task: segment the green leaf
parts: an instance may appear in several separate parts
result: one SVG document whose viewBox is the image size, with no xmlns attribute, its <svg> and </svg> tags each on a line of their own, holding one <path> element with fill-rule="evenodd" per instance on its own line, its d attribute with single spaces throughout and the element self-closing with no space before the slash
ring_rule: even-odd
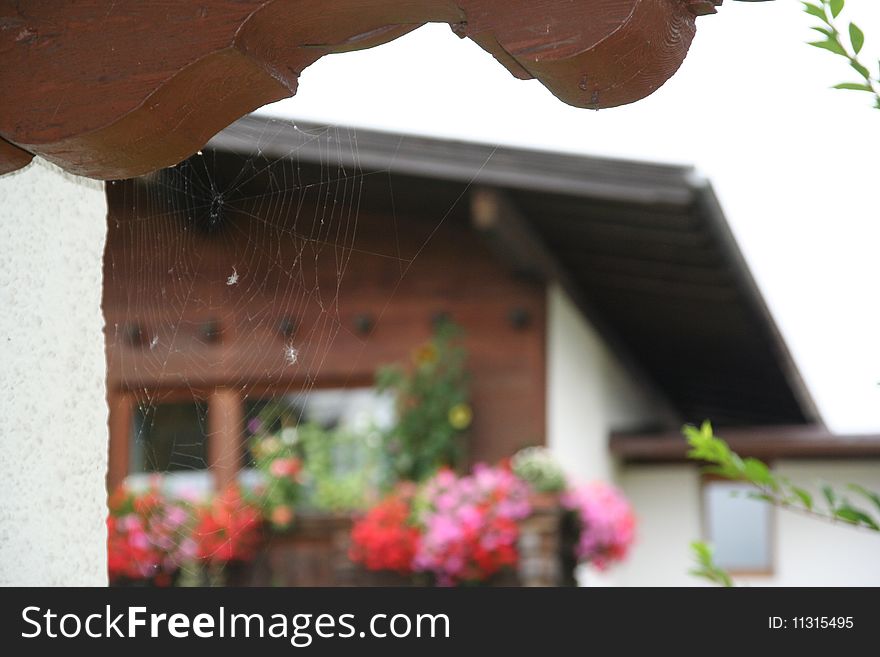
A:
<svg viewBox="0 0 880 657">
<path fill-rule="evenodd" d="M 708 420 L 704 420 L 701 427 L 701 432 L 702 436 L 706 438 L 710 438 L 714 437 L 714 434 L 711 422 Z"/>
<path fill-rule="evenodd" d="M 805 490 L 801 488 L 795 486 L 791 486 L 791 491 L 798 497 L 805 509 L 812 510 L 813 506 L 813 500 L 811 495 Z"/>
<path fill-rule="evenodd" d="M 773 504 L 776 502 L 775 498 L 769 494 L 757 492 L 750 492 L 747 496 L 751 499 L 767 502 Z"/>
<path fill-rule="evenodd" d="M 847 53 L 839 43 L 831 39 L 823 41 L 810 42 L 809 45 L 819 48 L 825 49 L 836 54 L 847 57 Z"/>
<path fill-rule="evenodd" d="M 819 26 L 815 26 L 810 29 L 812 29 L 822 34 L 829 39 L 834 39 L 834 33 L 829 28 Z"/>
<path fill-rule="evenodd" d="M 861 76 L 867 80 L 871 78 L 870 71 L 863 65 L 854 59 L 849 62 L 853 69 L 857 71 Z"/>
<path fill-rule="evenodd" d="M 861 83 L 841 83 L 833 86 L 834 89 L 843 90 L 848 90 L 865 91 L 873 94 L 873 89 L 869 85 Z"/>
<path fill-rule="evenodd" d="M 708 545 L 704 542 L 700 541 L 692 541 L 691 547 L 696 557 L 700 563 L 705 563 L 711 561 L 712 552 Z"/>
<path fill-rule="evenodd" d="M 858 26 L 853 23 L 850 23 L 849 28 L 849 34 L 853 49 L 856 55 L 860 52 L 864 44 L 865 37 L 863 31 Z"/>
<path fill-rule="evenodd" d="M 880 527 L 874 519 L 864 512 L 849 505 L 844 505 L 835 510 L 835 516 L 841 519 L 854 524 L 860 524 L 868 527 L 875 531 L 880 531 Z"/>
<path fill-rule="evenodd" d="M 835 18 L 840 14 L 843 9 L 845 4 L 845 0 L 830 0 L 829 4 L 832 15 Z"/>
<path fill-rule="evenodd" d="M 725 479 L 736 481 L 743 479 L 742 474 L 732 466 L 728 465 L 722 466 L 709 466 L 702 469 L 702 473 L 715 475 Z"/>
<path fill-rule="evenodd" d="M 753 483 L 763 486 L 768 486 L 775 490 L 778 490 L 778 485 L 774 477 L 766 464 L 759 460 L 754 458 L 746 458 L 744 461 L 744 473 L 746 478 Z"/>
<path fill-rule="evenodd" d="M 862 486 L 857 484 L 849 484 L 847 488 L 856 492 L 870 500 L 877 508 L 880 512 L 880 494 L 869 490 Z"/>
<path fill-rule="evenodd" d="M 827 485 L 823 485 L 821 490 L 830 508 L 834 510 L 836 506 L 836 496 L 831 486 Z"/>
<path fill-rule="evenodd" d="M 803 2 L 805 12 L 818 18 L 827 23 L 827 18 L 824 9 L 816 5 L 809 2 Z"/>
<path fill-rule="evenodd" d="M 727 572 L 717 566 L 713 560 L 713 549 L 707 544 L 701 541 L 696 541 L 691 543 L 691 547 L 699 568 L 695 568 L 689 571 L 691 575 L 705 579 L 713 583 L 728 587 L 733 587 L 733 582 Z"/>
</svg>

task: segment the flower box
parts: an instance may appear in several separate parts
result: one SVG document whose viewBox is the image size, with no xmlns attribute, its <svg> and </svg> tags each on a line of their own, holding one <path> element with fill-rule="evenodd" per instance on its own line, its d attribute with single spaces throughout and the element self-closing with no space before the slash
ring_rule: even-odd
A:
<svg viewBox="0 0 880 657">
<path fill-rule="evenodd" d="M 354 518 L 348 514 L 304 513 L 298 516 L 293 528 L 285 532 L 274 532 L 269 535 L 264 546 L 252 563 L 242 570 L 232 569 L 228 572 L 227 585 L 303 587 L 316 586 L 409 586 L 432 585 L 431 578 L 425 574 L 403 575 L 389 571 L 370 571 L 349 559 L 350 535 Z M 555 496 L 535 496 L 532 501 L 532 514 L 520 522 L 518 568 L 499 572 L 484 584 L 491 586 L 569 586 L 575 584 L 573 546 L 577 539 L 577 530 L 571 518 Z"/>
</svg>

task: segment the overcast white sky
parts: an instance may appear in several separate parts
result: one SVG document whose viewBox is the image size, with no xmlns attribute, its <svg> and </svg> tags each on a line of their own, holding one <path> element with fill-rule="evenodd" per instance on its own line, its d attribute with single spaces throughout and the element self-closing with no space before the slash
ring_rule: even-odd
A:
<svg viewBox="0 0 880 657">
<path fill-rule="evenodd" d="M 843 60 L 805 45 L 812 19 L 801 13 L 795 0 L 751 4 L 728 0 L 717 15 L 701 18 L 692 51 L 678 74 L 652 97 L 628 107 L 594 112 L 565 106 L 535 81 L 518 81 L 471 41 L 458 39 L 446 25 L 428 25 L 392 43 L 367 51 L 326 57 L 302 73 L 298 95 L 260 110 L 275 116 L 501 144 L 694 165 L 712 181 L 747 260 L 827 424 L 838 432 L 880 431 L 880 309 L 877 292 L 880 281 L 880 201 L 878 179 L 880 155 L 880 111 L 870 109 L 867 94 L 828 90 L 829 85 L 854 79 Z M 866 62 L 876 64 L 880 46 L 880 1 L 848 0 L 847 14 L 867 32 Z"/>
</svg>

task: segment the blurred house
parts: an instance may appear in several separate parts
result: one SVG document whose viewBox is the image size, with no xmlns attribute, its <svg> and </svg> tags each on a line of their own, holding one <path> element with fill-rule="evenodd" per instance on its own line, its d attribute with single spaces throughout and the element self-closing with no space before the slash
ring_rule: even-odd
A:
<svg viewBox="0 0 880 657">
<path fill-rule="evenodd" d="M 615 480 L 632 499 L 640 519 L 639 543 L 628 563 L 599 582 L 648 585 L 690 583 L 688 542 L 702 537 L 716 542 L 720 562 L 762 584 L 880 584 L 876 538 L 775 511 L 757 502 L 728 495 L 730 485 L 703 477 L 686 459 L 681 424 L 709 419 L 737 450 L 770 460 L 793 479 L 854 481 L 880 489 L 880 437 L 835 437 L 825 428 L 731 235 L 711 186 L 690 168 L 519 150 L 350 129 L 297 125 L 248 116 L 221 133 L 198 155 L 170 170 L 107 185 L 110 213 L 104 286 L 111 433 L 109 484 L 149 471 L 176 472 L 191 485 L 228 484 L 246 466 L 247 425 L 267 400 L 285 399 L 305 417 L 329 424 L 387 421 L 392 404 L 370 391 L 377 366 L 406 361 L 440 318 L 449 317 L 465 329 L 475 414 L 470 433 L 471 461 L 495 461 L 529 444 L 548 444 L 574 478 Z"/>
</svg>

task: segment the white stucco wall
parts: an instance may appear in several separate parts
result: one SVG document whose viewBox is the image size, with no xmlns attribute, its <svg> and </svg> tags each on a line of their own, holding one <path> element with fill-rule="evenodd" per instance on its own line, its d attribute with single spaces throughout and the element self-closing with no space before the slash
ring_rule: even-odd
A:
<svg viewBox="0 0 880 657">
<path fill-rule="evenodd" d="M 665 410 L 646 393 L 623 369 L 603 341 L 559 286 L 552 285 L 548 288 L 547 375 L 547 436 L 548 446 L 574 479 L 585 481 L 596 479 L 612 480 L 616 471 L 608 449 L 609 431 L 633 429 L 664 416 Z"/>
<path fill-rule="evenodd" d="M 547 376 L 547 445 L 575 483 L 599 480 L 615 483 L 618 475 L 616 464 L 608 449 L 609 434 L 615 430 L 637 429 L 665 417 L 669 411 L 655 399 L 626 372 L 600 336 L 559 286 L 548 286 Z M 588 586 L 612 586 L 618 583 L 615 571 L 602 573 L 592 568 L 581 568 L 578 573 L 580 584 Z"/>
<path fill-rule="evenodd" d="M 689 547 L 690 541 L 701 538 L 701 500 L 698 468 L 688 465 L 667 466 L 641 465 L 621 469 L 619 482 L 635 508 L 639 522 L 638 539 L 628 561 L 615 569 L 614 584 L 631 586 L 693 586 L 702 583 L 687 574 L 692 565 Z M 774 552 L 773 575 L 737 579 L 737 584 L 761 586 L 880 586 L 880 535 L 843 526 L 836 526 L 787 511 L 774 510 L 772 537 Z M 857 483 L 873 490 L 880 490 L 880 461 L 779 461 L 774 465 L 778 473 L 815 491 L 817 482 L 823 481 L 844 489 L 847 483 Z"/>
<path fill-rule="evenodd" d="M 107 415 L 101 303 L 103 250 L 106 230 L 106 202 L 102 184 L 77 179 L 44 162 L 36 162 L 23 170 L 0 178 L 0 376 L 0 585 L 101 585 L 106 583 L 105 526 L 106 505 Z"/>
<path fill-rule="evenodd" d="M 631 500 L 638 518 L 638 538 L 628 559 L 603 575 L 586 568 L 579 575 L 581 582 L 590 585 L 659 586 L 691 586 L 704 584 L 687 573 L 693 565 L 689 543 L 702 537 L 700 472 L 691 464 L 618 466 L 607 448 L 610 431 L 635 428 L 654 419 L 668 418 L 668 410 L 630 378 L 592 327 L 560 288 L 553 286 L 548 291 L 548 344 L 547 434 L 549 447 L 575 480 L 600 479 L 616 483 Z M 828 524 L 788 512 L 774 511 L 773 541 L 774 565 L 773 575 L 737 580 L 741 584 L 773 586 L 862 585 L 880 586 L 880 535 Z M 775 469 L 792 480 L 806 484 L 824 481 L 843 487 L 848 483 L 859 483 L 873 490 L 880 490 L 880 461 L 776 462 Z"/>
</svg>

